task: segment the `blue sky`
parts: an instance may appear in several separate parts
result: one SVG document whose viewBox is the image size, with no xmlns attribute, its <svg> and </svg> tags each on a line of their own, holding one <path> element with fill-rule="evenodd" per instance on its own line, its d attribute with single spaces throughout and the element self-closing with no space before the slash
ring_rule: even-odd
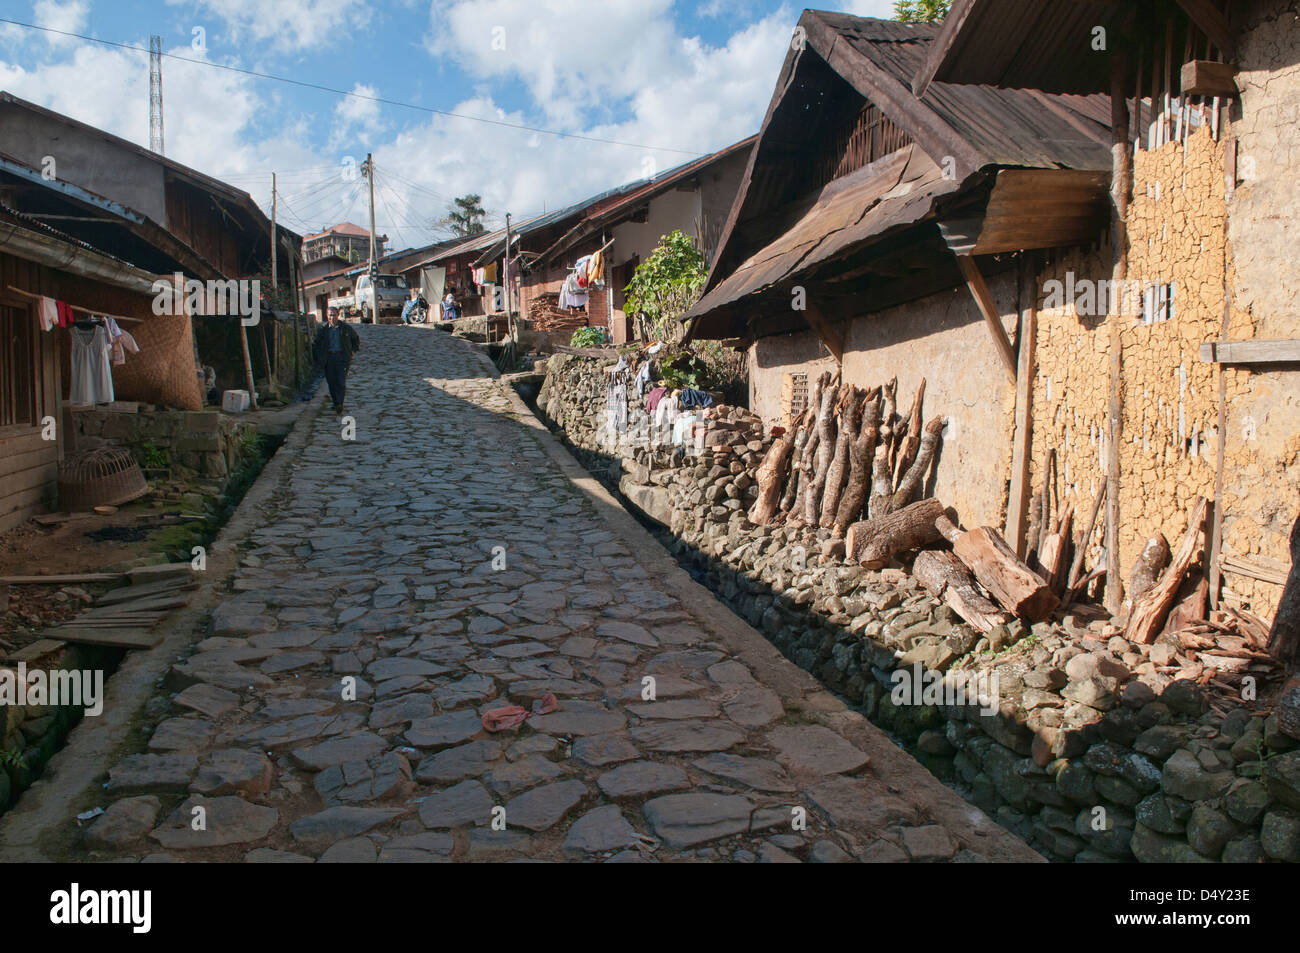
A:
<svg viewBox="0 0 1300 953">
<path fill-rule="evenodd" d="M 802 5 L 780 2 L 636 0 L 419 0 L 34 0 L 18 0 L 4 4 L 6 18 L 147 49 L 149 34 L 161 34 L 165 51 L 179 57 L 261 72 L 450 113 L 625 143 L 618 145 L 543 134 L 307 89 L 174 58 L 163 59 L 166 155 L 246 189 L 267 208 L 272 170 L 279 174 L 281 221 L 302 233 L 348 218 L 364 225 L 366 209 L 355 167 L 369 150 L 376 154 L 378 225 L 397 249 L 441 237 L 431 222 L 444 214 L 452 195 L 481 193 L 492 225 L 551 209 L 729 144 L 757 130 Z M 0 23 L 0 88 L 147 146 L 148 142 L 148 75 L 146 54 Z M 834 7 L 862 15 L 889 16 L 893 0 L 844 0 Z"/>
</svg>

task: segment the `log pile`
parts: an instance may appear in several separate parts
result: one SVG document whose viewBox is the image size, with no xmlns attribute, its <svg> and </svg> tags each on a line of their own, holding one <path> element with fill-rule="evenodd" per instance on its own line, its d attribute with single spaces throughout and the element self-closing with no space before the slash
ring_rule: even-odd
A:
<svg viewBox="0 0 1300 953">
<path fill-rule="evenodd" d="M 822 374 L 812 386 L 807 410 L 771 450 L 758 479 L 761 494 L 748 516 L 757 526 L 779 523 L 795 527 L 829 530 L 834 539 L 844 539 L 853 525 L 883 517 L 907 506 L 922 487 L 938 449 L 944 418 L 936 418 L 922 430 L 922 404 L 925 384 L 923 380 L 905 417 L 896 415 L 896 381 L 868 390 L 841 384 L 829 372 Z"/>
<path fill-rule="evenodd" d="M 585 310 L 575 310 L 559 308 L 559 293 L 549 292 L 540 294 L 531 302 L 528 312 L 528 319 L 533 329 L 540 331 L 554 331 L 575 330 L 588 326 L 589 316 Z"/>
</svg>

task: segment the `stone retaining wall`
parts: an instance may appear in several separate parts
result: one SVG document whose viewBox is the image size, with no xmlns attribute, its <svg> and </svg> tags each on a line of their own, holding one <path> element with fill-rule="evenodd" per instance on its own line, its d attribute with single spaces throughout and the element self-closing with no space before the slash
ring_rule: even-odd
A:
<svg viewBox="0 0 1300 953">
<path fill-rule="evenodd" d="M 842 563 L 826 532 L 754 526 L 744 516 L 756 493 L 754 474 L 770 442 L 747 411 L 722 407 L 713 446 L 695 457 L 681 449 L 636 447 L 601 437 L 607 409 L 602 369 L 594 359 L 554 357 L 537 404 L 545 419 L 575 449 L 591 470 L 665 527 L 666 543 L 729 606 L 767 636 L 781 651 L 888 730 L 931 771 L 1046 855 L 1061 861 L 1300 861 L 1300 740 L 1283 732 L 1276 715 L 1237 705 L 1226 718 L 1211 711 L 1196 684 L 1162 675 L 1152 657 L 1163 645 L 1137 646 L 1110 634 L 1109 619 L 1086 607 L 1029 628 L 1017 621 L 981 635 L 916 583 L 902 565 L 875 572 Z M 997 703 L 960 690 L 995 683 Z"/>
<path fill-rule="evenodd" d="M 170 477 L 200 476 L 223 481 L 236 468 L 247 452 L 247 441 L 256 431 L 254 425 L 215 410 L 196 412 L 152 409 L 151 405 L 117 401 L 104 407 L 74 408 L 72 412 L 78 450 L 84 450 L 106 444 L 125 446 L 132 451 L 142 468 L 149 467 L 151 456 L 164 453 Z"/>
</svg>

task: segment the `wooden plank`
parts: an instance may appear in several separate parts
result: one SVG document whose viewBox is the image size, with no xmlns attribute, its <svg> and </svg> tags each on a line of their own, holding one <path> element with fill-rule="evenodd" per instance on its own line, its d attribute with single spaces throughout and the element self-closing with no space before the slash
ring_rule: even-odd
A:
<svg viewBox="0 0 1300 953">
<path fill-rule="evenodd" d="M 65 642 L 57 639 L 42 638 L 3 656 L 7 661 L 16 662 L 24 661 L 29 662 L 34 660 L 59 651 L 65 646 Z"/>
<path fill-rule="evenodd" d="M 1036 347 L 1037 312 L 1036 307 L 1036 292 L 1031 269 L 1022 259 L 1022 300 L 1025 304 L 1021 313 L 1018 343 L 1019 350 L 1016 379 L 1015 429 L 1013 439 L 1013 456 L 1006 525 L 1007 543 L 1020 559 L 1025 557 L 1032 437 L 1032 402 Z"/>
<path fill-rule="evenodd" d="M 840 366 L 843 362 L 844 342 L 843 335 L 833 327 L 827 318 L 816 305 L 811 302 L 806 302 L 805 315 L 809 324 L 815 331 Z"/>
<path fill-rule="evenodd" d="M 1218 8 L 1212 0 L 1177 0 L 1178 4 L 1192 21 L 1228 59 L 1235 54 L 1235 45 L 1227 17 Z"/>
<path fill-rule="evenodd" d="M 1181 90 L 1184 95 L 1229 98 L 1238 96 L 1240 91 L 1235 80 L 1237 69 L 1231 64 L 1205 60 L 1195 60 L 1183 64 L 1181 72 Z"/>
<path fill-rule="evenodd" d="M 116 588 L 102 595 L 95 601 L 95 606 L 105 606 L 197 588 L 197 581 L 180 577 L 173 577 L 155 582 Z"/>
<path fill-rule="evenodd" d="M 121 601 L 105 605 L 99 605 L 85 613 L 84 617 L 97 617 L 112 614 L 149 612 L 183 607 L 189 603 L 192 593 L 182 591 L 177 593 L 144 597 L 137 600 Z"/>
<path fill-rule="evenodd" d="M 152 582 L 165 577 L 182 576 L 193 573 L 193 566 L 188 562 L 152 565 L 128 570 L 126 574 L 133 585 L 142 582 Z"/>
<path fill-rule="evenodd" d="M 41 584 L 62 585 L 85 583 L 112 582 L 122 579 L 125 574 L 117 573 L 86 573 L 84 574 L 45 575 L 17 576 L 6 576 L 0 577 L 0 584 L 19 585 L 37 585 Z"/>
<path fill-rule="evenodd" d="M 981 273 L 972 257 L 959 255 L 957 259 L 969 289 L 985 321 L 1001 360 L 1012 383 L 1016 383 L 1016 357 L 1008 339 L 995 303 Z"/>
<path fill-rule="evenodd" d="M 1269 566 L 1260 562 L 1241 557 L 1230 556 L 1225 554 L 1220 556 L 1218 561 L 1222 571 L 1256 580 L 1270 583 L 1280 586 L 1284 586 L 1288 576 L 1287 568 Z"/>
<path fill-rule="evenodd" d="M 138 627 L 118 629 L 106 628 L 83 628 L 70 627 L 54 630 L 53 634 L 65 641 L 79 644 L 96 645 L 134 649 L 145 649 L 154 648 L 162 642 L 165 636 L 163 631 L 152 631 Z"/>
<path fill-rule="evenodd" d="M 1200 359 L 1204 362 L 1226 364 L 1291 364 L 1300 363 L 1300 339 L 1284 339 L 1258 340 L 1240 341 L 1215 341 L 1202 343 L 1200 347 Z"/>
</svg>

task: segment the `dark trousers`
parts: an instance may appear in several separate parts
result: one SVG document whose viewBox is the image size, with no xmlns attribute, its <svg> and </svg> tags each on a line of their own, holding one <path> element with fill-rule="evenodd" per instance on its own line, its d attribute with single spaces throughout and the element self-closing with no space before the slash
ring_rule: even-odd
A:
<svg viewBox="0 0 1300 953">
<path fill-rule="evenodd" d="M 328 353 L 325 365 L 325 376 L 333 404 L 337 407 L 343 404 L 346 390 L 346 378 L 348 370 L 348 363 L 344 354 L 337 352 Z"/>
</svg>

